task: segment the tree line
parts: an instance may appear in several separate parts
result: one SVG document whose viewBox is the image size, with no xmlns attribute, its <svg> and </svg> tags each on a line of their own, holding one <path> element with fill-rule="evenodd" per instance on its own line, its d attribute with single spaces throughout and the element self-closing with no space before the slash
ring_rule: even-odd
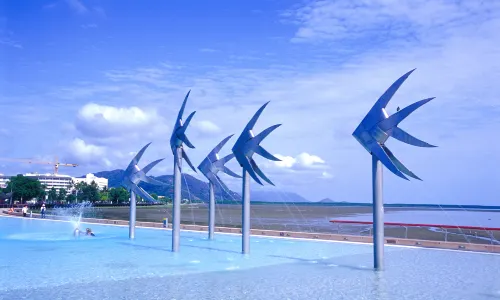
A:
<svg viewBox="0 0 500 300">
<path fill-rule="evenodd" d="M 74 203 L 89 201 L 93 203 L 100 202 L 122 203 L 130 201 L 130 194 L 124 187 L 99 189 L 98 185 L 93 181 L 89 184 L 81 182 L 74 185 L 69 194 L 65 188 L 57 189 L 53 187 L 46 192 L 47 187 L 38 180 L 34 178 L 27 177 L 20 174 L 10 178 L 2 192 L 6 194 L 12 192 L 12 202 L 18 201 L 21 203 L 35 199 L 39 201 L 44 201 Z M 169 202 L 170 199 L 161 197 L 160 201 Z M 157 200 L 160 198 L 154 193 L 150 195 Z M 144 201 L 138 195 L 137 201 Z"/>
</svg>

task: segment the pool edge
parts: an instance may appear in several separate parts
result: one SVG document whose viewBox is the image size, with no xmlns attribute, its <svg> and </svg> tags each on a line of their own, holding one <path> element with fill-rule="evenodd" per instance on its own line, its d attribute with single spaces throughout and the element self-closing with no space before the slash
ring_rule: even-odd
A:
<svg viewBox="0 0 500 300">
<path fill-rule="evenodd" d="M 449 251 L 500 255 L 500 245 L 493 245 L 451 242 L 424 240 L 396 238 L 389 237 L 385 239 L 385 246 L 392 247 L 414 248 L 421 249 Z M 370 236 L 360 236 L 324 233 L 315 233 L 284 231 L 255 229 L 251 229 L 251 235 L 256 236 L 263 237 L 326 242 L 346 243 L 367 245 L 373 243 L 373 238 Z M 83 218 L 81 222 L 103 225 L 128 227 L 128 221 L 120 220 L 105 219 Z M 168 228 L 164 228 L 162 223 L 156 222 L 149 222 L 137 221 L 135 227 L 154 229 L 171 230 L 171 223 Z M 201 232 L 208 232 L 208 226 L 181 224 L 182 231 Z M 238 228 L 220 227 L 216 227 L 215 232 L 221 234 L 240 235 L 242 230 Z M 70 222 L 54 216 L 48 216 L 48 218 L 41 219 L 39 214 L 33 214 L 31 219 L 36 220 Z M 2 213 L 0 217 L 15 218 L 26 218 L 17 213 L 11 214 Z"/>
</svg>

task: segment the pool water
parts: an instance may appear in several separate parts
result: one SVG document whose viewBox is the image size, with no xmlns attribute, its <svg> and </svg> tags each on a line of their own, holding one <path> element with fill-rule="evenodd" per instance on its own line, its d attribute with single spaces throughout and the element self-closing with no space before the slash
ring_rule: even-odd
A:
<svg viewBox="0 0 500 300">
<path fill-rule="evenodd" d="M 247 257 L 241 254 L 241 239 L 239 235 L 217 234 L 214 241 L 207 240 L 207 233 L 181 231 L 180 253 L 171 253 L 171 231 L 166 229 L 136 228 L 136 240 L 128 240 L 128 227 L 90 224 L 82 224 L 80 228 L 91 227 L 96 237 L 72 237 L 73 225 L 68 222 L 24 218 L 0 217 L 0 299 L 236 299 L 464 299 L 500 299 L 500 255 L 479 253 L 386 246 L 386 270 L 378 273 L 372 270 L 372 245 L 348 243 L 261 237 L 251 237 L 251 253 Z"/>
</svg>

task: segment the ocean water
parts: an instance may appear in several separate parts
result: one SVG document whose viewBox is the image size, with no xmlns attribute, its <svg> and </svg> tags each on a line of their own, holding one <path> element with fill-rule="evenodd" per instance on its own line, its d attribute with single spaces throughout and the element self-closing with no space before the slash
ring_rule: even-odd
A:
<svg viewBox="0 0 500 300">
<path fill-rule="evenodd" d="M 454 210 L 432 210 L 418 210 L 396 211 L 386 211 L 385 216 L 385 222 L 413 223 L 424 224 L 454 225 L 461 226 L 472 226 L 481 227 L 500 228 L 500 211 L 488 211 Z M 374 220 L 372 214 L 359 214 L 351 216 L 331 218 L 337 220 L 370 221 Z"/>
<path fill-rule="evenodd" d="M 495 299 L 500 297 L 500 255 L 391 246 L 385 248 L 386 269 L 381 273 L 372 270 L 372 246 L 366 244 L 260 237 L 251 237 L 251 254 L 241 255 L 241 235 L 217 234 L 214 241 L 207 240 L 206 233 L 182 231 L 180 253 L 171 253 L 171 231 L 166 229 L 137 228 L 135 241 L 128 240 L 128 227 L 90 224 L 82 224 L 82 228 L 91 227 L 97 237 L 72 237 L 72 224 L 67 222 L 24 218 L 0 217 L 0 299 L 177 299 L 397 299 Z"/>
</svg>

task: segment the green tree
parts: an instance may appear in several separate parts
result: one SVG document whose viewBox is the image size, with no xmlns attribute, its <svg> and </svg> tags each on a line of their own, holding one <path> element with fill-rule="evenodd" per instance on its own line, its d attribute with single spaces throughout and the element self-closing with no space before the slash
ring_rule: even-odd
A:
<svg viewBox="0 0 500 300">
<path fill-rule="evenodd" d="M 109 189 L 108 191 L 107 187 L 104 187 L 103 189 L 99 191 L 100 199 L 102 201 L 107 201 L 109 197 Z"/>
<path fill-rule="evenodd" d="M 66 199 L 68 202 L 69 203 L 74 203 L 76 200 L 76 196 L 74 194 L 70 194 L 68 195 L 67 195 Z"/>
<path fill-rule="evenodd" d="M 62 188 L 58 190 L 60 191 L 59 192 L 57 196 L 57 200 L 62 201 L 66 200 L 67 194 L 67 193 L 66 189 Z"/>
<path fill-rule="evenodd" d="M 40 194 L 39 192 L 38 199 L 44 201 L 46 200 L 47 192 L 46 193 L 47 186 L 44 184 L 42 184 L 41 187 Z"/>
<path fill-rule="evenodd" d="M 166 204 L 171 203 L 172 203 L 172 199 L 169 197 L 163 197 L 159 199 L 160 201 Z"/>
<path fill-rule="evenodd" d="M 98 186 L 93 180 L 91 184 L 84 183 L 86 182 L 81 182 L 75 185 L 75 187 L 77 191 L 77 198 L 78 202 L 88 201 L 93 202 L 95 202 L 100 200 L 100 196 Z"/>
<path fill-rule="evenodd" d="M 158 195 L 155 193 L 151 193 L 153 194 L 150 194 L 153 199 L 158 200 Z"/>
<path fill-rule="evenodd" d="M 4 192 L 10 192 L 12 189 L 13 195 L 13 201 L 19 201 L 23 202 L 40 196 L 42 190 L 42 186 L 40 182 L 36 179 L 23 176 L 23 175 L 19 174 L 19 175 L 10 178 L 6 188 L 5 187 Z"/>
<path fill-rule="evenodd" d="M 87 189 L 85 191 L 87 195 L 87 201 L 95 202 L 100 200 L 99 190 L 98 185 L 94 182 L 96 181 L 92 181 L 90 185 L 87 185 Z"/>
<path fill-rule="evenodd" d="M 58 195 L 56 189 L 53 187 L 49 190 L 48 195 L 48 199 L 51 200 L 56 200 L 58 199 Z"/>
<path fill-rule="evenodd" d="M 85 182 L 80 182 L 75 185 L 75 194 L 76 192 L 75 198 L 77 202 L 80 202 L 85 201 L 85 195 L 83 192 L 83 191 L 87 185 Z"/>
<path fill-rule="evenodd" d="M 108 199 L 112 201 L 114 203 L 121 203 L 126 202 L 128 201 L 130 197 L 130 193 L 124 188 L 122 187 L 118 187 L 120 188 L 113 188 L 109 189 L 109 195 Z"/>
</svg>

